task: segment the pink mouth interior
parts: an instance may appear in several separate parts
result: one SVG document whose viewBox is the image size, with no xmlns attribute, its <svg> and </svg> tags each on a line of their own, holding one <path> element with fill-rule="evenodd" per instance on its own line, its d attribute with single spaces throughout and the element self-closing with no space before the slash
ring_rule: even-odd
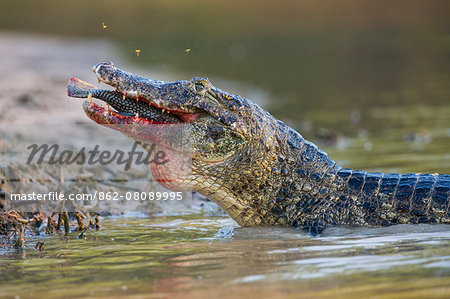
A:
<svg viewBox="0 0 450 299">
<path fill-rule="evenodd" d="M 124 116 L 114 111 L 101 106 L 94 103 L 90 101 L 88 109 L 85 109 L 86 113 L 91 119 L 100 124 L 170 124 L 165 122 L 159 122 L 150 120 L 136 116 Z"/>
<path fill-rule="evenodd" d="M 103 107 L 94 103 L 93 101 L 88 104 L 90 105 L 86 112 L 91 119 L 100 124 L 129 124 L 133 123 L 144 124 L 172 124 L 169 122 L 160 122 L 151 120 L 137 116 L 124 116 L 112 110 Z M 199 117 L 200 113 L 188 113 L 177 110 L 171 110 L 148 101 L 140 98 L 137 100 L 142 100 L 159 109 L 168 111 L 178 117 L 184 122 L 188 123 L 195 121 Z"/>
</svg>

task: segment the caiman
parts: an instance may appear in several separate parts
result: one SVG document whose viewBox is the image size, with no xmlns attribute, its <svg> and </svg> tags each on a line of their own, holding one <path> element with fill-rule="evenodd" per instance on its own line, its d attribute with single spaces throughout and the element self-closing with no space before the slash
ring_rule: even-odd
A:
<svg viewBox="0 0 450 299">
<path fill-rule="evenodd" d="M 241 226 L 273 225 L 297 227 L 315 235 L 320 234 L 328 225 L 361 226 L 387 226 L 395 224 L 450 223 L 449 206 L 450 175 L 409 173 L 405 174 L 371 172 L 341 168 L 314 144 L 254 103 L 239 96 L 227 93 L 213 86 L 207 78 L 194 78 L 188 81 L 167 82 L 149 79 L 120 70 L 111 63 L 98 63 L 93 70 L 99 81 L 111 86 L 115 90 L 99 89 L 76 78 L 69 79 L 68 96 L 86 98 L 95 97 L 107 103 L 106 108 L 91 101 L 84 101 L 83 108 L 88 117 L 101 125 L 110 126 L 133 138 L 146 149 L 154 140 L 173 151 L 172 156 L 181 160 L 191 158 L 192 168 L 161 166 L 150 166 L 156 180 L 171 190 L 192 190 L 200 193 L 218 204 Z M 155 124 L 169 125 L 186 124 L 191 126 L 191 152 L 186 154 L 171 145 L 170 136 L 164 129 L 158 129 L 150 134 L 144 128 Z M 126 129 L 131 124 L 139 124 L 141 129 Z M 164 179 L 170 176 L 176 179 Z"/>
</svg>

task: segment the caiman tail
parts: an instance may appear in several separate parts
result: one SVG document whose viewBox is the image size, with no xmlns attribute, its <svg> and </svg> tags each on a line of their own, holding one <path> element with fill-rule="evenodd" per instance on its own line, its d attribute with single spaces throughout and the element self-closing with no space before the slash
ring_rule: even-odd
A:
<svg viewBox="0 0 450 299">
<path fill-rule="evenodd" d="M 384 226 L 401 223 L 415 224 L 420 223 L 449 223 L 449 196 L 450 176 L 443 174 L 393 174 L 373 173 L 343 169 L 338 172 L 338 176 L 345 180 L 347 186 L 338 200 L 349 203 L 343 205 L 349 207 L 348 213 L 343 213 L 337 223 L 350 225 L 362 221 L 368 224 L 378 226 Z"/>
<path fill-rule="evenodd" d="M 283 155 L 279 155 L 278 166 L 272 169 L 281 169 L 280 173 L 272 171 L 270 180 L 280 182 L 277 191 L 268 196 L 273 198 L 264 205 L 270 210 L 261 217 L 261 213 L 254 213 L 252 221 L 259 217 L 262 224 L 273 225 L 289 225 L 303 229 L 314 235 L 318 234 L 329 225 L 366 226 L 387 226 L 395 224 L 442 223 L 450 223 L 449 207 L 450 203 L 450 175 L 444 174 L 405 174 L 370 172 L 340 168 L 322 151 L 313 144 L 306 140 L 298 133 L 290 129 L 283 129 L 285 136 L 278 132 L 278 139 L 284 140 Z M 286 126 L 278 122 L 279 127 Z M 284 157 L 281 162 L 280 156 Z"/>
</svg>

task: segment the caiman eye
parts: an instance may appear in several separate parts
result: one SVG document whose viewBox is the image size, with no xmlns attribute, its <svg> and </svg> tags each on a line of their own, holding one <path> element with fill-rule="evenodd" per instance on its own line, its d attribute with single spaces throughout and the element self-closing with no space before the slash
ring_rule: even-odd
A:
<svg viewBox="0 0 450 299">
<path fill-rule="evenodd" d="M 203 84 L 199 83 L 195 83 L 194 87 L 196 92 L 200 92 L 204 90 L 205 88 L 205 86 Z"/>
<path fill-rule="evenodd" d="M 203 93 L 210 88 L 210 84 L 207 78 L 202 78 L 196 77 L 191 80 L 192 88 L 195 92 L 199 93 Z"/>
</svg>

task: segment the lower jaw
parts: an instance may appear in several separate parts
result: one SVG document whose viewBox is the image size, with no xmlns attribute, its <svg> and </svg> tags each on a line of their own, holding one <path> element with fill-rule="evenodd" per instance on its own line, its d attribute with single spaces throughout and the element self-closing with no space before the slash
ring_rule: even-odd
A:
<svg viewBox="0 0 450 299">
<path fill-rule="evenodd" d="M 164 141 L 161 132 L 167 132 L 171 126 L 178 126 L 181 124 L 158 122 L 138 117 L 123 116 L 113 111 L 92 102 L 84 102 L 84 109 L 87 116 L 100 125 L 108 127 L 121 132 L 128 136 L 146 143 L 156 144 L 165 153 L 165 160 L 169 160 L 166 164 L 160 165 L 155 164 L 154 162 L 150 163 L 150 168 L 154 178 L 160 185 L 172 191 L 192 191 L 193 186 L 192 171 L 191 167 L 192 158 L 183 155 L 176 151 L 164 146 Z"/>
<path fill-rule="evenodd" d="M 190 159 L 186 157 L 180 155 L 177 153 L 173 152 L 168 154 L 168 158 L 169 162 L 165 165 L 157 165 L 152 163 L 150 167 L 152 174 L 153 178 L 161 185 L 166 188 L 172 191 L 193 191 L 193 179 L 192 172 L 190 169 Z"/>
</svg>

